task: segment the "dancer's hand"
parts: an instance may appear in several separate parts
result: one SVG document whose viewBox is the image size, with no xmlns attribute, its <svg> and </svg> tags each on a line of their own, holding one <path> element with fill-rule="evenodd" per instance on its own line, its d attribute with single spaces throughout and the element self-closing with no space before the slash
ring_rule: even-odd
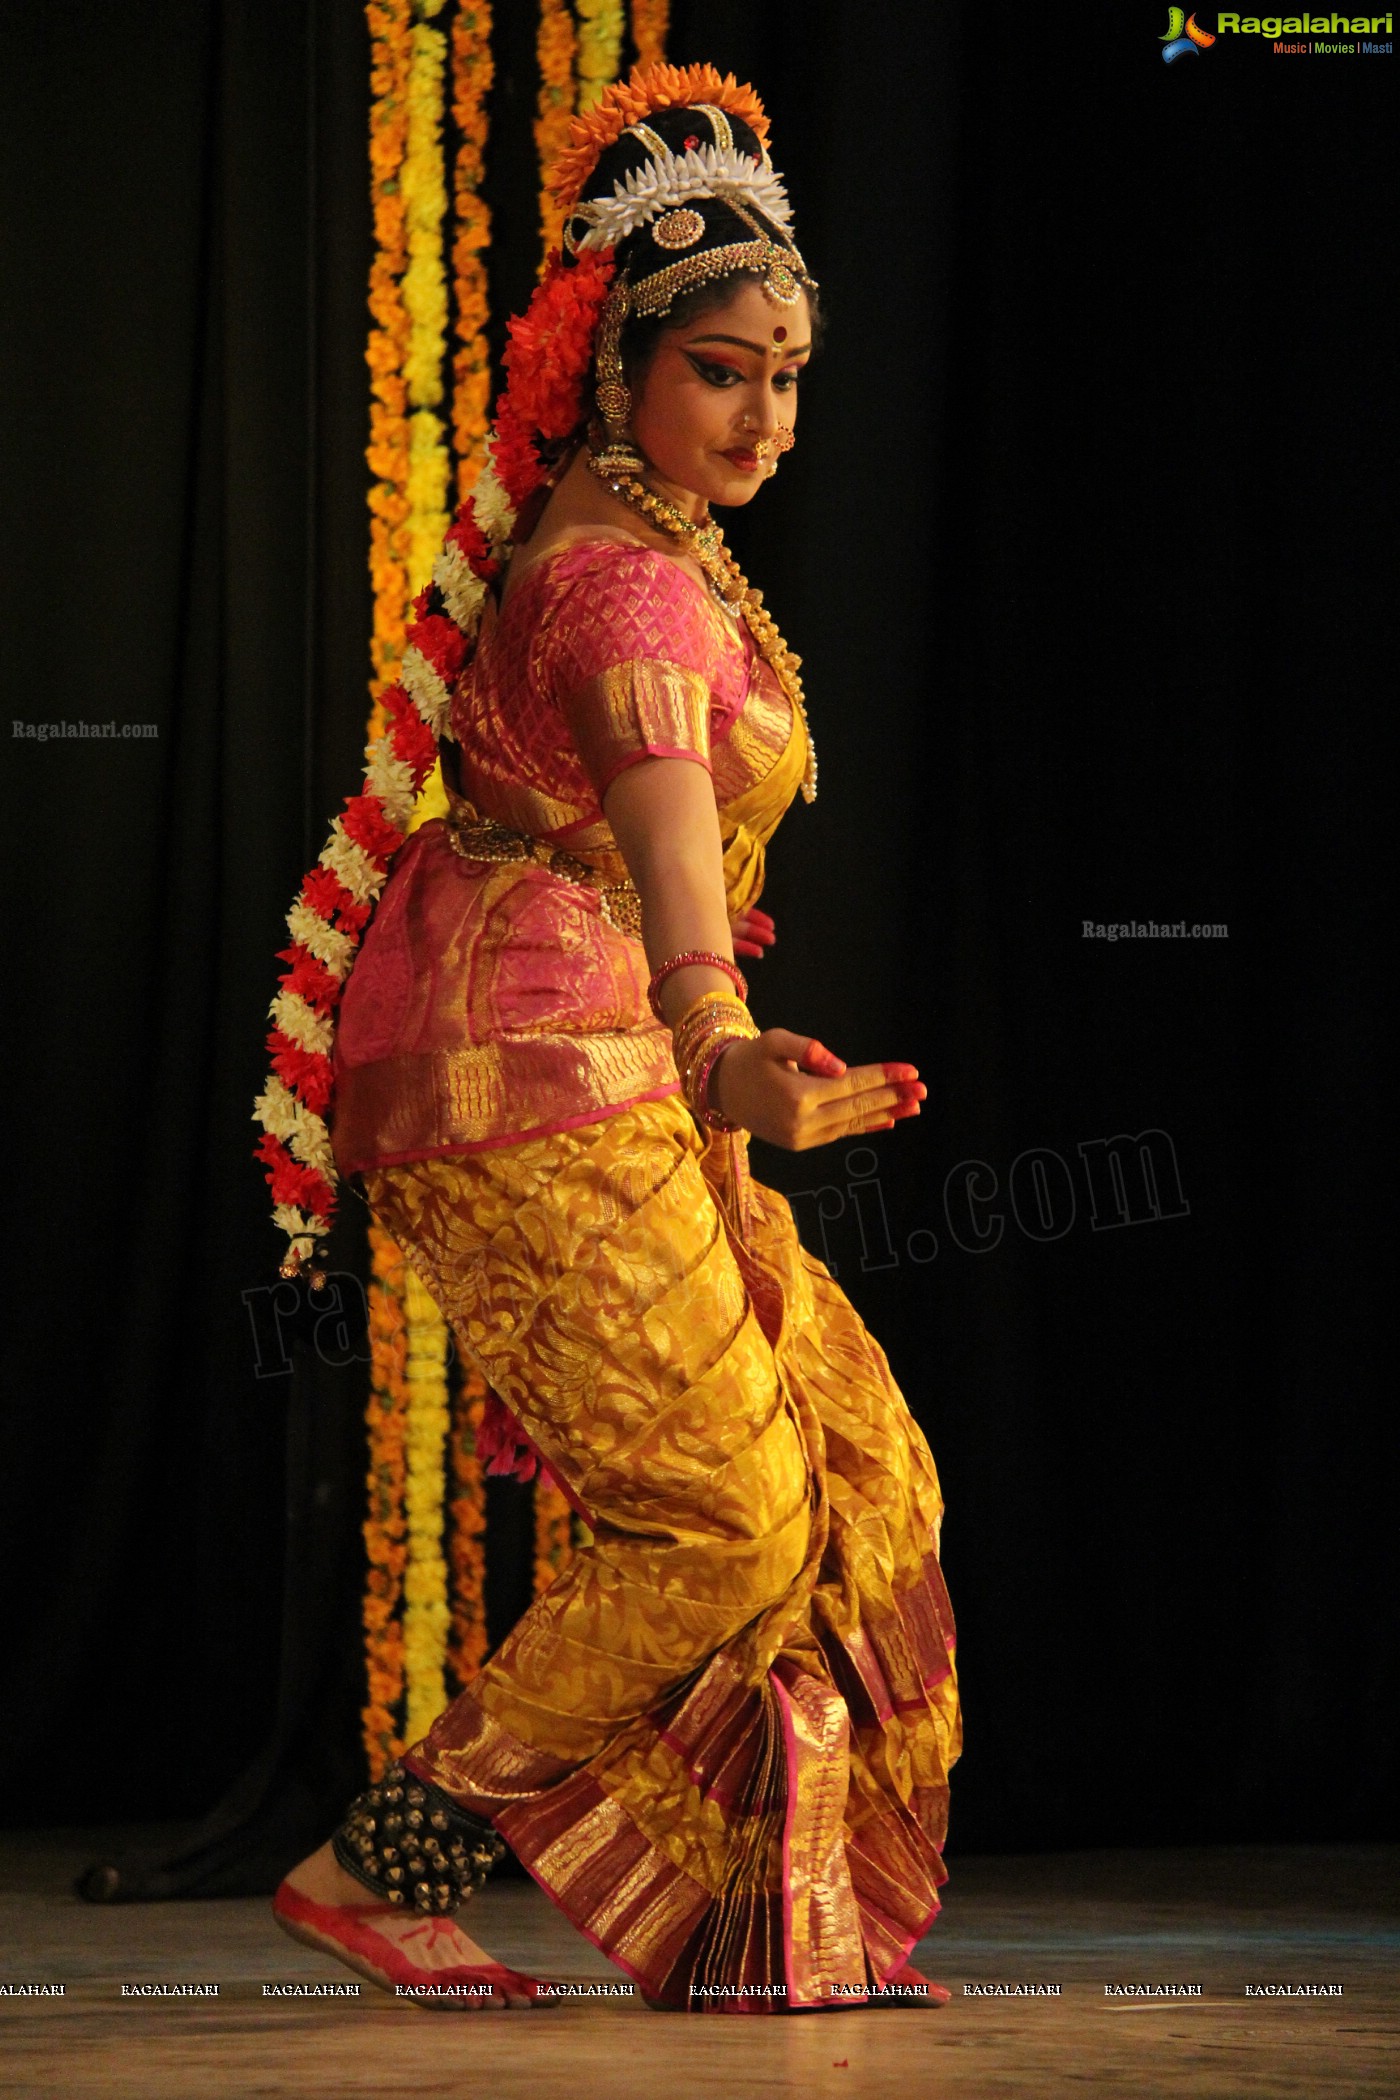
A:
<svg viewBox="0 0 1400 2100">
<path fill-rule="evenodd" d="M 918 1114 L 927 1092 L 912 1064 L 880 1063 L 850 1068 L 817 1041 L 783 1029 L 769 1029 L 755 1040 L 736 1042 L 725 1049 L 711 1073 L 708 1090 L 710 1105 L 721 1115 L 759 1137 L 787 1149 L 799 1151 L 891 1126 L 897 1121 Z"/>
<path fill-rule="evenodd" d="M 733 950 L 735 955 L 760 960 L 766 948 L 771 947 L 776 939 L 775 925 L 770 915 L 756 907 L 751 907 L 730 921 Z"/>
</svg>

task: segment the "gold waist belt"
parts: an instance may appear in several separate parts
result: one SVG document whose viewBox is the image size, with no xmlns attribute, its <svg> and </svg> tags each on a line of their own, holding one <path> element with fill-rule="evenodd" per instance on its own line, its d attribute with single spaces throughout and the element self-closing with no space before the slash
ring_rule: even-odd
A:
<svg viewBox="0 0 1400 2100">
<path fill-rule="evenodd" d="M 458 855 L 469 861 L 498 864 L 529 861 L 560 880 L 591 889 L 598 897 L 603 918 L 623 934 L 641 938 L 641 901 L 635 886 L 628 880 L 608 884 L 596 870 L 567 851 L 481 815 L 465 800 L 456 800 L 445 819 L 451 845 Z"/>
</svg>

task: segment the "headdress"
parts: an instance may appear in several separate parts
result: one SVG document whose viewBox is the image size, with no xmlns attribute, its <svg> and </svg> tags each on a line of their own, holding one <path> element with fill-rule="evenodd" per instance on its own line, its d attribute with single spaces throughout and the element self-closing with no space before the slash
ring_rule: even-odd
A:
<svg viewBox="0 0 1400 2100">
<path fill-rule="evenodd" d="M 482 473 L 453 521 L 408 631 L 399 679 L 381 695 L 388 731 L 368 745 L 364 789 L 349 799 L 286 918 L 291 940 L 271 1014 L 271 1074 L 253 1112 L 264 1133 L 256 1150 L 273 1191 L 275 1222 L 290 1238 L 282 1273 L 295 1275 L 331 1224 L 338 1182 L 326 1119 L 332 1102 L 335 1011 L 364 931 L 450 723 L 451 699 L 473 660 L 481 612 L 524 505 L 545 486 L 561 453 L 589 419 L 586 383 L 597 362 L 599 408 L 614 438 L 627 417 L 617 341 L 626 315 L 663 316 L 684 291 L 741 271 L 756 274 L 770 300 L 790 306 L 813 282 L 792 239 L 787 198 L 767 153 L 768 121 L 754 91 L 708 66 L 651 65 L 608 88 L 593 109 L 575 118 L 552 185 L 565 210 L 564 253 L 551 257 L 526 313 L 509 322 L 505 391 L 498 404 Z"/>
</svg>

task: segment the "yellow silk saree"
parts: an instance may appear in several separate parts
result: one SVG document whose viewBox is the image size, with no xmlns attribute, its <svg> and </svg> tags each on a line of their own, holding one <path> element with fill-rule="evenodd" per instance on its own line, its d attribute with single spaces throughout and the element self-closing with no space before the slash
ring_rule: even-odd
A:
<svg viewBox="0 0 1400 2100">
<path fill-rule="evenodd" d="M 471 867 L 428 825 L 395 871 L 346 993 L 336 1154 L 433 1294 L 458 1341 L 583 1516 L 588 1536 L 570 1564 L 403 1762 L 494 1825 L 569 1919 L 659 2003 L 702 2011 L 848 2005 L 895 1972 L 938 1908 L 950 1769 L 960 1747 L 953 1622 L 937 1559 L 942 1503 L 933 1460 L 878 1347 L 824 1267 L 800 1246 L 786 1201 L 751 1180 L 743 1138 L 701 1134 L 679 1094 L 666 1038 L 646 1012 L 641 944 L 602 923 L 595 902 L 536 868 Z M 757 899 L 766 842 L 801 779 L 805 739 L 743 643 L 674 564 L 616 548 L 556 564 L 511 630 L 513 598 L 483 648 L 456 726 L 471 805 L 612 867 L 600 797 L 619 754 L 692 757 L 714 773 L 732 911 Z"/>
</svg>

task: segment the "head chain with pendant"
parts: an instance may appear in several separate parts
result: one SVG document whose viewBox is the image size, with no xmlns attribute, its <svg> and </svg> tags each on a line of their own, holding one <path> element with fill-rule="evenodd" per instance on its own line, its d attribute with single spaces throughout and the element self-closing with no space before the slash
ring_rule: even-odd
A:
<svg viewBox="0 0 1400 2100">
<path fill-rule="evenodd" d="M 789 231 L 791 212 L 783 185 L 755 133 L 711 103 L 653 112 L 653 121 L 631 124 L 594 171 L 595 194 L 578 199 L 565 222 L 564 243 L 570 253 L 610 247 L 619 254 L 620 268 L 600 317 L 596 347 L 596 406 L 608 433 L 608 449 L 623 466 L 635 458 L 625 437 L 632 404 L 623 369 L 621 338 L 627 318 L 662 318 L 687 291 L 741 272 L 756 275 L 769 302 L 788 309 L 816 285 Z M 707 122 L 712 137 L 704 142 L 693 128 L 698 119 Z M 711 246 L 701 245 L 710 230 L 718 236 Z M 661 134 L 661 125 L 673 133 L 673 143 Z"/>
</svg>

